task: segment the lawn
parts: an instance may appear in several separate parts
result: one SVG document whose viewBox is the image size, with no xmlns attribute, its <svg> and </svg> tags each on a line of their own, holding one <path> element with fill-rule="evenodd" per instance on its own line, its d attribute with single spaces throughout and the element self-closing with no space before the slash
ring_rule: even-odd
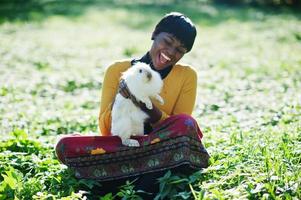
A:
<svg viewBox="0 0 301 200">
<path fill-rule="evenodd" d="M 193 115 L 197 120 L 204 134 L 203 142 L 211 156 L 210 167 L 195 173 L 188 177 L 178 176 L 168 173 L 160 179 L 161 191 L 157 198 L 187 199 L 301 199 L 301 20 L 301 13 L 285 8 L 265 8 L 245 6 L 232 6 L 200 3 L 196 1 L 150 1 L 92 0 L 88 1 L 47 1 L 17 6 L 9 3 L 0 3 L 0 164 L 0 199 L 102 199 L 112 199 L 117 196 L 125 196 L 129 199 L 138 199 L 139 193 L 133 189 L 131 184 L 125 185 L 118 194 L 109 194 L 104 197 L 98 197 L 94 191 L 101 188 L 98 182 L 87 180 L 78 180 L 74 178 L 73 172 L 58 162 L 54 152 L 54 145 L 60 136 L 75 132 L 98 135 L 97 123 L 100 95 L 105 68 L 114 61 L 127 58 L 139 57 L 147 51 L 151 44 L 151 33 L 157 21 L 167 12 L 178 11 L 186 13 L 197 24 L 198 34 L 193 50 L 183 58 L 182 62 L 195 66 L 198 72 L 198 97 Z"/>
</svg>

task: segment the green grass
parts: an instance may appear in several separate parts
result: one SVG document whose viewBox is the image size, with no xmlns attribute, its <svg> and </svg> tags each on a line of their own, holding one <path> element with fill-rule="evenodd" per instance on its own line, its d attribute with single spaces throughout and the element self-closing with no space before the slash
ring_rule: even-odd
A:
<svg viewBox="0 0 301 200">
<path fill-rule="evenodd" d="M 203 142 L 211 156 L 211 166 L 188 177 L 168 173 L 160 179 L 160 192 L 157 198 L 188 199 L 301 199 L 301 31 L 300 14 L 286 9 L 256 8 L 242 6 L 238 7 L 183 2 L 178 4 L 156 1 L 126 1 L 78 1 L 71 3 L 67 1 L 49 1 L 45 3 L 12 7 L 10 3 L 0 7 L 0 130 L 1 137 L 0 148 L 0 199 L 65 199 L 100 198 L 92 194 L 95 189 L 101 187 L 97 182 L 91 181 L 76 180 L 72 172 L 58 162 L 54 154 L 54 146 L 59 136 L 73 132 L 80 132 L 86 134 L 98 134 L 97 120 L 101 87 L 105 67 L 116 60 L 143 55 L 151 45 L 151 32 L 156 22 L 164 13 L 175 10 L 187 13 L 197 23 L 198 35 L 193 50 L 183 58 L 183 62 L 193 65 L 198 71 L 198 96 L 195 109 L 193 113 L 204 133 Z M 121 189 L 118 194 L 108 194 L 101 199 L 111 199 L 116 195 L 138 198 L 140 191 L 135 191 L 130 183 Z"/>
</svg>

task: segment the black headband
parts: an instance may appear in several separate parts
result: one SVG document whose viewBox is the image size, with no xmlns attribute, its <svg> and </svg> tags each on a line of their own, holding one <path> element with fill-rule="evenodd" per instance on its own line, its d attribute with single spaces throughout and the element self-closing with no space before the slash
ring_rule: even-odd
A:
<svg viewBox="0 0 301 200">
<path fill-rule="evenodd" d="M 154 32 L 154 36 L 162 32 L 166 32 L 171 34 L 177 38 L 184 46 L 187 50 L 188 53 L 191 50 L 195 40 L 196 34 L 197 34 L 196 29 L 194 25 L 189 18 L 182 14 L 177 12 L 173 12 L 164 16 L 161 20 L 156 26 Z"/>
</svg>

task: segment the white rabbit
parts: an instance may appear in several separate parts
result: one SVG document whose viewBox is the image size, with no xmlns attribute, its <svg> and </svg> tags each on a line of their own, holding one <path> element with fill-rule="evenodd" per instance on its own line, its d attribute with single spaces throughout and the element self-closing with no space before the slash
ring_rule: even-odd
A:
<svg viewBox="0 0 301 200">
<path fill-rule="evenodd" d="M 113 135 L 118 135 L 121 139 L 123 144 L 129 146 L 140 146 L 138 141 L 130 138 L 131 135 L 144 135 L 144 123 L 148 116 L 148 115 L 133 103 L 131 99 L 124 98 L 120 93 L 117 93 L 113 106 L 112 111 L 112 118 L 111 131 Z M 130 93 L 139 101 L 143 102 L 148 109 L 152 109 L 151 97 L 157 99 L 161 104 L 165 103 L 159 94 L 163 86 L 163 82 L 158 72 L 152 70 L 150 66 L 144 63 L 139 62 L 135 64 L 122 74 L 121 78 L 125 81 Z"/>
</svg>

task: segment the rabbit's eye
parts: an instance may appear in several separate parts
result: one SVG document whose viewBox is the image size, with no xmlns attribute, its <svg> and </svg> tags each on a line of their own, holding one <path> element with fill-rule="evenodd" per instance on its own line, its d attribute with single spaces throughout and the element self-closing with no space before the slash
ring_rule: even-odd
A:
<svg viewBox="0 0 301 200">
<path fill-rule="evenodd" d="M 142 69 L 141 70 L 140 68 L 139 73 L 142 73 Z"/>
</svg>

